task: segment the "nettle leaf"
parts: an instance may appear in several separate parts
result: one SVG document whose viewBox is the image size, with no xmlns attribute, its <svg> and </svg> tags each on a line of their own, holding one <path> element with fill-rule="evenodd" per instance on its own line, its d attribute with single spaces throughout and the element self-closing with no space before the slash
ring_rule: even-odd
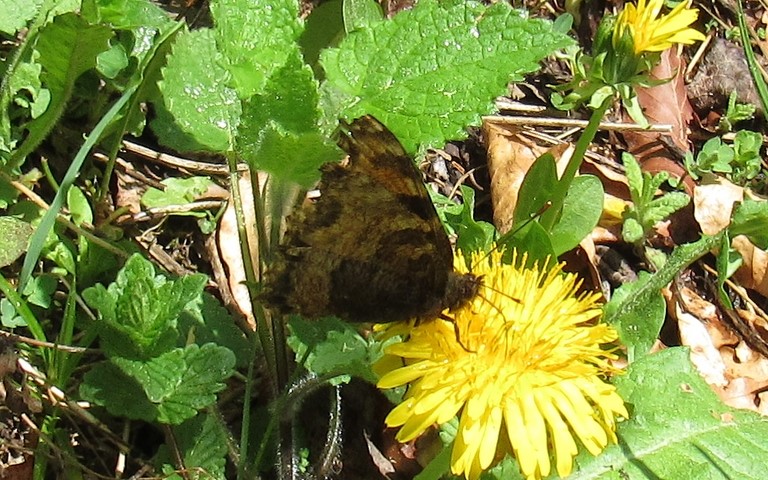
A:
<svg viewBox="0 0 768 480">
<path fill-rule="evenodd" d="M 289 321 L 290 335 L 287 342 L 290 347 L 296 354 L 297 359 L 305 359 L 304 366 L 309 370 L 320 375 L 329 374 L 350 375 L 362 378 L 372 383 L 376 382 L 378 378 L 371 370 L 371 366 L 380 354 L 379 347 L 363 338 L 357 331 L 348 324 L 338 319 L 330 317 L 309 321 L 293 315 Z"/>
<path fill-rule="evenodd" d="M 328 109 L 326 116 L 333 119 L 341 114 L 349 120 L 367 113 L 373 115 L 389 127 L 403 143 L 407 151 L 414 153 L 419 145 L 443 145 L 446 139 L 466 138 L 465 126 L 479 124 L 481 115 L 493 111 L 493 99 L 506 91 L 509 82 L 522 79 L 523 74 L 537 70 L 539 61 L 559 48 L 573 43 L 566 35 L 553 29 L 550 22 L 525 18 L 502 1 L 488 7 L 473 1 L 454 3 L 444 7 L 433 0 L 420 1 L 412 10 L 399 13 L 393 20 L 376 23 L 369 28 L 354 31 L 335 49 L 326 50 L 320 57 L 327 79 L 323 87 L 324 101 Z"/>
<path fill-rule="evenodd" d="M 297 133 L 286 130 L 274 122 L 270 122 L 260 135 L 256 144 L 241 144 L 241 152 L 258 152 L 258 158 L 247 154 L 245 156 L 248 163 L 282 178 L 290 180 L 306 187 L 311 187 L 320 175 L 318 169 L 323 163 L 338 162 L 343 156 L 343 152 L 324 135 L 316 131 Z"/>
<path fill-rule="evenodd" d="M 96 59 L 99 54 L 109 49 L 109 40 L 113 35 L 112 30 L 105 26 L 88 24 L 79 14 L 67 13 L 58 16 L 40 30 L 35 49 L 38 55 L 38 63 L 42 66 L 41 81 L 43 85 L 50 93 L 50 103 L 45 111 L 26 125 L 27 135 L 24 142 L 14 154 L 14 162 L 18 162 L 35 149 L 45 138 L 61 115 L 67 102 L 72 94 L 74 85 L 80 75 L 96 66 Z"/>
<path fill-rule="evenodd" d="M 320 114 L 318 106 L 318 85 L 311 70 L 297 53 L 269 78 L 262 94 L 257 94 L 245 102 L 237 139 L 238 151 L 252 168 L 268 171 L 277 177 L 311 187 L 319 177 L 319 167 L 324 163 L 339 160 L 344 155 L 327 136 L 319 132 L 317 125 Z"/>
<path fill-rule="evenodd" d="M 232 374 L 235 363 L 235 357 L 231 350 L 214 344 L 206 344 L 201 347 L 197 345 L 174 349 L 146 362 L 130 360 L 116 356 L 110 360 L 130 377 L 135 378 L 145 391 L 147 399 L 157 410 L 157 421 L 168 424 L 178 424 L 196 415 L 197 411 L 216 402 L 216 393 L 226 388 L 223 382 Z"/>
<path fill-rule="evenodd" d="M 155 275 L 155 268 L 151 262 L 136 254 L 129 258 L 122 270 L 118 273 L 116 281 L 107 288 L 100 284 L 85 290 L 83 296 L 87 303 L 99 312 L 102 346 L 108 356 L 116 355 L 137 358 L 148 358 L 168 350 L 175 342 L 178 335 L 176 328 L 178 318 L 188 303 L 199 298 L 206 281 L 206 276 L 201 274 L 188 275 L 172 281 L 161 275 Z"/>
<path fill-rule="evenodd" d="M 117 365 L 109 361 L 105 361 L 95 365 L 84 375 L 83 382 L 80 386 L 79 391 L 80 396 L 85 400 L 104 407 L 113 415 L 150 422 L 156 421 L 158 415 L 157 406 L 150 402 L 138 380 L 125 372 Z"/>
<path fill-rule="evenodd" d="M 241 105 L 235 90 L 227 86 L 232 76 L 222 65 L 224 59 L 216 47 L 214 33 L 207 28 L 190 32 L 180 32 L 162 71 L 163 79 L 158 84 L 163 99 L 162 104 L 157 104 L 157 118 L 150 124 L 162 144 L 180 151 L 208 150 L 215 152 L 229 152 L 234 144 L 234 137 L 241 113 Z"/>
<path fill-rule="evenodd" d="M 185 478 L 176 474 L 179 467 L 177 463 L 179 456 L 183 460 L 182 464 L 189 474 L 186 478 L 198 480 L 207 479 L 225 479 L 226 456 L 228 451 L 228 433 L 224 429 L 222 424 L 215 416 L 202 413 L 171 429 L 175 438 L 173 453 L 166 443 L 161 445 L 155 457 L 155 464 L 160 465 L 163 472 L 167 475 L 166 479 L 173 480 Z"/>
<path fill-rule="evenodd" d="M 627 374 L 616 378 L 615 383 L 621 396 L 629 407 L 630 419 L 618 424 L 619 445 L 612 445 L 595 458 L 586 451 L 576 457 L 578 468 L 568 479 L 627 478 L 702 479 L 764 478 L 768 462 L 768 447 L 763 440 L 768 434 L 768 421 L 756 413 L 725 406 L 690 364 L 688 349 L 683 348 L 670 348 L 645 357 L 630 365 Z"/>
<path fill-rule="evenodd" d="M 212 344 L 206 344 L 201 347 L 196 345 L 173 349 L 147 361 L 132 360 L 117 356 L 96 366 L 86 374 L 79 392 L 83 397 L 106 408 L 112 414 L 128 418 L 172 424 L 178 424 L 196 415 L 197 411 L 216 402 L 216 393 L 224 389 L 224 382 L 232 373 L 235 362 L 234 355 L 229 349 Z"/>
<path fill-rule="evenodd" d="M 29 239 L 34 231 L 32 225 L 17 218 L 6 216 L 0 217 L 0 267 L 4 267 L 11 264 L 23 254 L 27 249 Z"/>
<path fill-rule="evenodd" d="M 268 79 L 291 58 L 299 53 L 297 41 L 303 30 L 302 24 L 299 18 L 299 6 L 297 0 L 219 0 L 211 3 L 210 8 L 215 24 L 214 34 L 216 43 L 224 57 L 232 79 L 231 86 L 236 89 L 241 99 L 246 99 L 257 93 L 262 92 Z"/>
</svg>

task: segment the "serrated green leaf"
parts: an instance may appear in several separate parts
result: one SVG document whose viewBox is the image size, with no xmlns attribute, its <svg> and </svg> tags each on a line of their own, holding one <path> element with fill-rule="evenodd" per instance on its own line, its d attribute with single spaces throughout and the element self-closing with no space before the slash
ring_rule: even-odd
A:
<svg viewBox="0 0 768 480">
<path fill-rule="evenodd" d="M 158 116 L 152 123 L 152 127 L 164 145 L 183 151 L 206 149 L 215 152 L 226 152 L 232 150 L 235 134 L 241 113 L 241 104 L 234 89 L 227 86 L 232 76 L 222 65 L 223 57 L 216 47 L 213 31 L 206 29 L 201 29 L 191 32 L 183 32 L 177 35 L 175 43 L 162 71 L 163 80 L 158 83 L 164 102 L 159 108 Z"/>
<path fill-rule="evenodd" d="M 153 264 L 139 255 L 132 255 L 118 274 L 116 281 L 105 288 L 100 284 L 83 291 L 83 297 L 90 306 L 98 311 L 100 323 L 102 347 L 108 356 L 115 355 L 133 358 L 150 358 L 168 350 L 175 342 L 178 335 L 176 328 L 178 317 L 189 302 L 199 298 L 206 281 L 205 275 L 199 274 L 188 275 L 175 280 L 169 280 L 161 275 L 155 275 L 155 269 Z"/>
<path fill-rule="evenodd" d="M 0 0 L 0 31 L 10 37 L 14 37 L 17 31 L 26 26 L 27 22 L 31 21 L 37 13 L 44 0 Z"/>
<path fill-rule="evenodd" d="M 245 102 L 237 139 L 239 152 L 254 169 L 262 169 L 282 178 L 310 187 L 319 177 L 318 167 L 323 163 L 338 160 L 342 154 L 324 135 L 320 135 L 317 126 L 319 115 L 317 85 L 311 69 L 302 62 L 300 56 L 296 54 L 268 80 L 264 94 L 256 95 Z"/>
<path fill-rule="evenodd" d="M 264 92 L 254 96 L 245 103 L 243 110 L 241 126 L 237 134 L 242 135 L 246 130 L 252 139 L 254 132 L 259 132 L 266 128 L 270 121 L 280 124 L 285 129 L 298 133 L 316 131 L 320 112 L 318 105 L 318 84 L 311 69 L 303 61 L 299 52 L 286 59 L 285 65 L 274 73 L 268 80 L 264 88 Z"/>
<path fill-rule="evenodd" d="M 97 55 L 109 48 L 109 40 L 113 35 L 112 30 L 104 26 L 88 24 L 82 17 L 73 13 L 66 13 L 57 17 L 40 30 L 35 49 L 39 55 L 38 62 L 43 68 L 41 75 L 42 84 L 50 92 L 51 100 L 45 112 L 26 125 L 27 135 L 23 143 L 13 155 L 12 163 L 17 164 L 38 146 L 45 138 L 61 115 L 72 93 L 75 82 L 81 74 L 95 67 Z"/>
<path fill-rule="evenodd" d="M 225 59 L 227 67 L 232 77 L 232 85 L 237 91 L 240 99 L 247 99 L 257 93 L 261 93 L 268 79 L 291 58 L 299 53 L 297 41 L 302 31 L 302 25 L 299 19 L 299 6 L 297 0 L 218 0 L 211 3 L 210 8 L 215 24 L 214 34 L 216 43 Z"/>
<path fill-rule="evenodd" d="M 0 267 L 4 267 L 11 264 L 23 254 L 27 248 L 29 239 L 35 229 L 28 223 L 13 217 L 3 215 L 0 219 Z"/>
<path fill-rule="evenodd" d="M 582 175 L 574 179 L 567 193 L 559 221 L 554 225 L 550 235 L 554 252 L 558 256 L 576 247 L 592 230 L 597 224 L 602 213 L 604 192 L 602 184 L 598 178 L 591 175 Z"/>
<path fill-rule="evenodd" d="M 161 469 L 166 473 L 176 472 L 180 467 L 176 464 L 180 455 L 186 472 L 186 479 L 191 480 L 202 480 L 225 479 L 226 456 L 228 451 L 228 436 L 215 416 L 202 413 L 180 425 L 172 427 L 175 439 L 173 453 L 167 444 L 161 446 L 155 458 L 155 463 L 161 465 Z M 176 478 L 172 476 L 166 478 Z"/>
<path fill-rule="evenodd" d="M 733 214 L 730 227 L 729 228 L 731 237 L 738 235 L 745 235 L 760 248 L 764 249 L 768 248 L 768 230 L 765 229 L 768 224 L 768 202 L 746 199 L 735 207 Z"/>
<path fill-rule="evenodd" d="M 299 359 L 306 357 L 305 368 L 317 374 L 344 374 L 356 376 L 372 383 L 376 382 L 378 378 L 370 368 L 380 353 L 377 347 L 362 338 L 358 332 L 349 325 L 335 318 L 329 317 L 310 321 L 294 316 L 289 321 L 290 335 L 288 339 L 288 344 Z"/>
<path fill-rule="evenodd" d="M 145 391 L 147 399 L 156 407 L 158 423 L 179 424 L 196 415 L 198 410 L 215 403 L 216 393 L 224 389 L 224 382 L 232 373 L 235 362 L 234 354 L 228 349 L 214 344 L 206 344 L 201 347 L 197 345 L 189 345 L 183 349 L 177 348 L 145 362 L 116 357 L 110 360 L 130 377 L 135 378 Z"/>
<path fill-rule="evenodd" d="M 116 365 L 107 361 L 95 365 L 86 373 L 79 389 L 80 396 L 84 399 L 105 408 L 112 414 L 119 417 L 142 420 L 150 422 L 155 421 L 158 415 L 157 408 L 148 399 L 140 383 L 134 378 L 127 374 Z"/>
<path fill-rule="evenodd" d="M 433 0 L 418 2 L 412 10 L 399 13 L 393 20 L 377 23 L 370 28 L 354 31 L 335 49 L 326 50 L 321 56 L 321 63 L 326 73 L 323 103 L 332 109 L 326 112 L 326 117 L 333 118 L 342 115 L 349 120 L 367 113 L 373 115 L 393 131 L 410 153 L 416 152 L 418 146 L 441 145 L 448 139 L 465 138 L 465 126 L 479 123 L 481 115 L 493 111 L 493 99 L 506 91 L 509 82 L 522 79 L 522 74 L 537 70 L 539 61 L 557 49 L 573 43 L 568 37 L 552 29 L 551 22 L 527 19 L 502 1 L 487 7 L 472 1 L 456 3 L 443 7 Z"/>
<path fill-rule="evenodd" d="M 287 131 L 275 123 L 270 122 L 266 129 L 262 132 L 256 144 L 242 143 L 239 147 L 249 165 L 253 168 L 262 169 L 280 178 L 288 179 L 305 187 L 311 187 L 319 177 L 319 169 L 324 163 L 337 162 L 343 157 L 343 152 L 325 136 L 318 132 L 296 133 Z"/>
<path fill-rule="evenodd" d="M 187 178 L 170 178 L 162 180 L 161 183 L 165 185 L 165 189 L 161 190 L 151 187 L 145 192 L 141 199 L 141 203 L 147 207 L 161 207 L 175 205 L 183 205 L 192 202 L 206 192 L 214 183 L 207 177 L 189 177 Z M 204 214 L 201 212 L 189 212 L 189 214 Z"/>
<path fill-rule="evenodd" d="M 615 379 L 618 392 L 630 408 L 630 418 L 618 425 L 619 444 L 610 446 L 596 458 L 583 451 L 576 459 L 578 469 L 567 478 L 576 480 L 589 479 L 653 478 L 658 479 L 762 479 L 768 466 L 768 449 L 762 439 L 768 437 L 768 420 L 753 412 L 733 409 L 724 405 L 691 365 L 688 350 L 679 347 L 667 349 L 645 357 L 630 365 L 627 374 Z"/>
</svg>

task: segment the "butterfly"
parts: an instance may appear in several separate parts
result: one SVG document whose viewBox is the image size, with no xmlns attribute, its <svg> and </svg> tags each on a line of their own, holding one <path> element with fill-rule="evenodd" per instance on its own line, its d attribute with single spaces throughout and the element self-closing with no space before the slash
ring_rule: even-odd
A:
<svg viewBox="0 0 768 480">
<path fill-rule="evenodd" d="M 336 316 L 348 321 L 383 323 L 412 319 L 423 321 L 440 317 L 444 309 L 453 310 L 464 305 L 477 295 L 483 279 L 470 273 L 454 272 L 452 248 L 417 168 L 395 136 L 373 116 L 367 115 L 348 123 L 342 121 L 337 140 L 338 144 L 349 156 L 345 162 L 323 164 L 318 187 L 320 197 L 306 203 L 289 216 L 286 231 L 274 262 L 266 274 L 263 300 L 282 313 L 297 313 L 309 318 Z"/>
</svg>

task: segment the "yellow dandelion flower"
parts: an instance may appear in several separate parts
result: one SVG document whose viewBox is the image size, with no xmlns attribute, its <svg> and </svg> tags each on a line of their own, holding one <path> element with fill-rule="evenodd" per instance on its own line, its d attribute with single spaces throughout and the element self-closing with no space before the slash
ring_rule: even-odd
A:
<svg viewBox="0 0 768 480">
<path fill-rule="evenodd" d="M 432 425 L 447 422 L 459 413 L 459 426 L 452 452 L 452 472 L 473 480 L 508 452 L 516 457 L 527 479 L 538 479 L 551 473 L 550 452 L 555 460 L 557 472 L 562 476 L 569 474 L 577 451 L 576 438 L 596 456 L 610 441 L 616 441 L 614 430 L 617 416 L 628 417 L 622 400 L 611 385 L 604 382 L 603 374 L 616 372 L 608 361 L 616 356 L 602 347 L 618 338 L 612 327 L 597 322 L 601 312 L 597 294 L 577 295 L 578 281 L 574 275 L 561 273 L 562 264 L 551 270 L 523 267 L 527 257 L 514 258 L 511 265 L 501 264 L 501 253 L 495 251 L 488 260 L 473 259 L 481 264 L 473 272 L 484 277 L 481 292 L 471 303 L 451 313 L 461 334 L 461 344 L 457 341 L 453 323 L 442 320 L 421 323 L 412 329 L 407 340 L 387 347 L 386 354 L 402 358 L 399 367 L 383 375 L 378 384 L 381 389 L 410 384 L 403 402 L 392 410 L 386 419 L 388 426 L 399 427 L 398 441 L 406 442 L 418 436 Z M 465 261 L 459 256 L 456 261 L 457 270 L 466 272 Z"/>
<path fill-rule="evenodd" d="M 617 46 L 625 32 L 629 32 L 633 40 L 635 54 L 639 55 L 644 52 L 659 52 L 667 49 L 676 44 L 691 44 L 697 41 L 704 40 L 705 36 L 701 32 L 689 27 L 698 17 L 698 10 L 689 8 L 687 2 L 682 2 L 666 15 L 659 16 L 664 0 L 639 0 L 637 6 L 627 4 L 616 20 L 613 41 Z"/>
</svg>

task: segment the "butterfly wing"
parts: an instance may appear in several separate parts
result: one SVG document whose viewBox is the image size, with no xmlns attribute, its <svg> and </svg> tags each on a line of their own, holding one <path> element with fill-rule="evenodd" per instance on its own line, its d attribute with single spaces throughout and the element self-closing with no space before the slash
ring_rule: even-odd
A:
<svg viewBox="0 0 768 480">
<path fill-rule="evenodd" d="M 290 220 L 278 260 L 268 274 L 266 299 L 285 311 L 297 312 L 309 317 L 333 315 L 352 321 L 387 322 L 439 313 L 442 308 L 449 278 L 453 273 L 451 247 L 418 171 L 393 134 L 371 116 L 364 116 L 349 124 L 340 134 L 339 144 L 349 155 L 348 164 L 324 164 L 319 185 L 320 198 L 296 212 Z"/>
</svg>

